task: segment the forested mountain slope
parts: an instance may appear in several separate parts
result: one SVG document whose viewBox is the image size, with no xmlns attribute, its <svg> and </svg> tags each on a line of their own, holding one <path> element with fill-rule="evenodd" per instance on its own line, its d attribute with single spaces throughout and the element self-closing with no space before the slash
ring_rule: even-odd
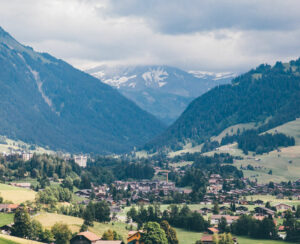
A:
<svg viewBox="0 0 300 244">
<path fill-rule="evenodd" d="M 144 111 L 109 86 L 100 82 L 95 78 L 74 68 L 70 65 L 47 54 L 35 52 L 32 48 L 21 45 L 0 27 L 0 135 L 4 135 L 38 145 L 48 146 L 52 149 L 74 152 L 120 153 L 132 150 L 134 146 L 139 146 L 163 130 L 164 125 L 153 116 Z"/>
<path fill-rule="evenodd" d="M 165 131 L 165 132 L 144 147 L 148 150 L 155 150 L 164 148 L 179 149 L 187 142 L 192 142 L 195 144 L 199 144 L 218 134 L 228 127 L 236 124 L 253 122 L 263 124 L 258 127 L 259 133 L 279 125 L 297 118 L 300 114 L 300 59 L 285 64 L 278 62 L 272 67 L 269 65 L 262 65 L 232 80 L 231 84 L 217 87 L 196 99 L 192 102 L 176 122 Z"/>
</svg>

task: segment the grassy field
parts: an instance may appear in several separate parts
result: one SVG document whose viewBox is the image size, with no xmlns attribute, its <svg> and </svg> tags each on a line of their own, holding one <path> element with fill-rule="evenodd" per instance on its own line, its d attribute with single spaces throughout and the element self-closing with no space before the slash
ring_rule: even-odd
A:
<svg viewBox="0 0 300 244">
<path fill-rule="evenodd" d="M 203 233 L 197 232 L 193 232 L 184 230 L 179 228 L 175 228 L 177 233 L 177 238 L 178 236 L 179 243 L 186 244 L 195 244 L 196 241 L 201 239 Z M 289 242 L 280 241 L 268 240 L 253 239 L 246 237 L 237 236 L 238 243 L 241 244 L 288 244 Z"/>
<path fill-rule="evenodd" d="M 282 133 L 283 133 L 287 135 L 292 136 L 296 139 L 295 140 L 296 145 L 300 145 L 300 118 L 297 118 L 296 120 L 289 122 L 281 126 L 279 126 L 275 128 L 268 131 L 268 132 L 273 133 L 276 131 Z"/>
<path fill-rule="evenodd" d="M 224 137 L 228 134 L 229 135 L 237 134 L 238 129 L 239 129 L 241 133 L 244 129 L 247 130 L 255 128 L 255 123 L 246 123 L 242 124 L 239 124 L 232 126 L 229 127 L 224 130 L 217 136 L 215 136 L 211 137 L 211 141 L 218 141 L 220 143 L 223 137 Z"/>
<path fill-rule="evenodd" d="M 237 236 L 238 243 L 241 244 L 291 244 L 293 243 L 282 241 L 268 240 L 252 239 L 247 237 L 243 237 Z"/>
<path fill-rule="evenodd" d="M 296 145 L 292 147 L 282 148 L 280 152 L 274 151 L 267 154 L 259 155 L 255 155 L 251 151 L 247 156 L 238 148 L 236 143 L 220 147 L 216 150 L 203 154 L 209 156 L 215 153 L 228 153 L 234 156 L 242 156 L 244 160 L 235 160 L 234 165 L 238 167 L 250 165 L 260 167 L 254 171 L 243 170 L 245 176 L 253 180 L 257 179 L 259 183 L 266 183 L 270 181 L 279 182 L 283 181 L 296 180 L 300 178 L 300 118 L 268 131 L 270 133 L 279 132 L 295 137 Z M 230 135 L 236 133 L 237 129 L 243 130 L 243 128 L 250 129 L 255 127 L 255 123 L 249 123 L 245 124 L 240 124 L 232 126 L 226 129 L 221 133 L 218 136 L 212 137 L 212 140 L 220 141 L 227 133 Z M 168 153 L 170 157 L 173 157 L 185 153 L 201 152 L 202 145 L 192 147 L 191 144 L 187 144 L 183 150 Z M 272 175 L 267 174 L 272 169 Z"/>
<path fill-rule="evenodd" d="M 292 200 L 286 199 L 276 199 L 276 197 L 271 195 L 253 195 L 251 196 L 247 196 L 246 199 L 248 200 L 252 200 L 254 201 L 258 199 L 263 200 L 265 202 L 271 202 L 271 205 L 275 205 L 279 203 L 284 203 L 292 206 L 293 204 L 296 208 L 297 205 L 300 205 L 300 200 L 295 200 L 297 199 Z"/>
<path fill-rule="evenodd" d="M 12 223 L 14 218 L 14 214 L 12 214 L 0 213 L 0 227 L 1 227 L 8 224 Z"/>
<path fill-rule="evenodd" d="M 196 241 L 201 239 L 201 237 L 203 234 L 204 233 L 197 232 L 187 231 L 183 229 L 179 228 L 175 228 L 177 233 L 177 238 L 178 236 L 179 243 L 186 244 L 195 244 Z"/>
<path fill-rule="evenodd" d="M 80 228 L 83 223 L 83 219 L 75 217 L 57 214 L 51 213 L 40 213 L 33 218 L 37 220 L 46 228 L 49 229 L 56 223 L 59 222 L 64 223 L 68 225 L 72 232 L 79 232 Z M 125 227 L 127 227 L 125 223 L 118 222 L 104 223 L 106 224 L 95 222 L 94 221 L 94 226 L 89 228 L 90 231 L 99 235 L 101 237 L 103 233 L 109 229 L 115 230 L 118 233 L 122 235 L 124 240 L 126 240 L 128 232 Z"/>
<path fill-rule="evenodd" d="M 4 235 L 5 234 L 0 234 L 0 243 L 7 244 L 12 244 L 16 243 L 23 244 L 41 244 L 41 242 L 34 241 L 25 239 L 12 236 Z"/>
<path fill-rule="evenodd" d="M 31 145 L 19 140 L 16 141 L 16 140 L 9 139 L 3 136 L 1 136 L 1 141 L 5 141 L 6 143 L 7 144 L 0 143 L 0 152 L 3 152 L 10 153 L 11 149 L 15 150 L 19 150 L 23 151 L 24 150 L 29 151 L 33 153 L 44 154 L 42 153 L 52 154 L 55 152 L 38 146 L 35 146 L 35 150 L 29 150 L 31 146 Z"/>
<path fill-rule="evenodd" d="M 15 244 L 18 243 L 4 238 L 2 237 L 0 237 L 0 244 Z"/>
<path fill-rule="evenodd" d="M 4 201 L 10 201 L 14 203 L 19 204 L 28 200 L 31 201 L 35 200 L 35 198 L 36 192 L 35 192 L 31 190 L 18 187 L 14 187 L 9 185 L 4 184 L 0 184 L 0 194 L 4 199 Z"/>
</svg>

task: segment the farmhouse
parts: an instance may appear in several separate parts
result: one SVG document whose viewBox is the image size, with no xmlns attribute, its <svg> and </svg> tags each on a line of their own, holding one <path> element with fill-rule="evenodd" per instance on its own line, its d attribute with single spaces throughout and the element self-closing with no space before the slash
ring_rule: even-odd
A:
<svg viewBox="0 0 300 244">
<path fill-rule="evenodd" d="M 100 237 L 93 233 L 88 231 L 79 233 L 74 237 L 70 240 L 70 244 L 124 244 L 124 242 L 120 240 L 101 240 Z"/>
<path fill-rule="evenodd" d="M 201 239 L 201 242 L 204 244 L 213 244 L 214 243 L 213 238 L 213 236 L 211 235 L 203 235 Z"/>
<path fill-rule="evenodd" d="M 0 204 L 0 212 L 5 212 L 10 213 L 15 211 L 19 206 L 18 204 Z"/>
<path fill-rule="evenodd" d="M 264 207 L 256 207 L 255 210 L 255 212 L 261 215 L 269 215 L 274 216 L 275 212 L 275 211 L 272 210 Z"/>
<path fill-rule="evenodd" d="M 275 207 L 277 211 L 281 211 L 292 210 L 292 206 L 291 206 L 287 204 L 281 203 L 277 204 L 273 207 Z"/>
<path fill-rule="evenodd" d="M 17 187 L 25 188 L 26 189 L 30 189 L 31 185 L 32 184 L 27 182 L 24 182 L 20 183 L 10 183 L 10 185 Z"/>
<path fill-rule="evenodd" d="M 239 216 L 222 215 L 221 215 L 212 215 L 211 218 L 211 223 L 212 225 L 219 224 L 220 221 L 223 216 L 226 220 L 227 224 L 229 224 L 229 225 L 233 223 L 235 221 L 239 219 Z"/>
<path fill-rule="evenodd" d="M 131 231 L 128 233 L 127 244 L 141 244 L 140 241 L 142 235 L 142 231 Z"/>
<path fill-rule="evenodd" d="M 79 233 L 74 237 L 70 240 L 70 244 L 96 244 L 96 242 L 100 240 L 100 237 L 93 233 L 88 231 Z"/>
</svg>

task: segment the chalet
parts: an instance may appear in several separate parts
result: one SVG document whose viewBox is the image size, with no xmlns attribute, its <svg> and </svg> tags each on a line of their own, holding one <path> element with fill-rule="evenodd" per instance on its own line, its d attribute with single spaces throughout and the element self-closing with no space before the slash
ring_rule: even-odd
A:
<svg viewBox="0 0 300 244">
<path fill-rule="evenodd" d="M 120 240 L 101 240 L 100 237 L 93 233 L 88 231 L 84 232 L 82 232 L 78 234 L 70 240 L 70 244 L 124 244 L 124 242 Z"/>
<path fill-rule="evenodd" d="M 212 215 L 211 218 L 211 223 L 212 225 L 219 224 L 221 220 L 222 216 L 223 217 L 225 218 L 228 225 L 232 224 L 235 221 L 239 219 L 239 216 L 222 215 L 221 215 Z"/>
<path fill-rule="evenodd" d="M 18 204 L 0 204 L 0 212 L 4 212 L 8 213 L 15 212 L 19 206 Z"/>
<path fill-rule="evenodd" d="M 201 238 L 201 243 L 206 244 L 213 244 L 214 243 L 213 236 L 211 235 L 203 235 Z"/>
<path fill-rule="evenodd" d="M 17 187 L 25 188 L 26 189 L 30 189 L 31 187 L 31 183 L 25 182 L 21 183 L 10 183 L 10 185 Z"/>
<path fill-rule="evenodd" d="M 219 230 L 217 228 L 211 227 L 207 229 L 209 234 L 218 234 L 219 232 Z"/>
<path fill-rule="evenodd" d="M 79 233 L 74 237 L 70 240 L 70 244 L 96 244 L 100 239 L 100 237 L 93 233 L 88 231 L 84 231 L 86 232 L 81 232 Z"/>
<path fill-rule="evenodd" d="M 76 190 L 75 195 L 82 197 L 86 197 L 87 198 L 91 195 L 92 191 L 91 189 L 83 189 L 78 191 L 77 192 Z"/>
<path fill-rule="evenodd" d="M 248 208 L 244 206 L 238 206 L 237 208 L 236 206 L 236 211 L 241 212 L 247 212 L 248 210 Z"/>
<path fill-rule="evenodd" d="M 252 203 L 256 204 L 254 205 L 263 205 L 264 203 L 264 201 L 258 199 Z"/>
<path fill-rule="evenodd" d="M 281 203 L 277 204 L 273 207 L 275 207 L 277 211 L 281 211 L 292 210 L 292 206 L 291 206 L 287 204 Z"/>
<path fill-rule="evenodd" d="M 255 210 L 256 213 L 262 215 L 269 215 L 274 216 L 275 212 L 275 211 L 272 210 L 264 207 L 256 207 Z"/>
<path fill-rule="evenodd" d="M 128 233 L 127 244 L 143 244 L 140 241 L 141 237 L 143 233 L 142 231 L 131 231 Z"/>
</svg>

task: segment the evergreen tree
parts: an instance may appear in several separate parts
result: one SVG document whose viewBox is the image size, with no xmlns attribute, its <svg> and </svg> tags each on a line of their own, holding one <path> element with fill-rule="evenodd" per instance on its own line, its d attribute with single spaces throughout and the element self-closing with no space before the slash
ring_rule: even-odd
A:
<svg viewBox="0 0 300 244">
<path fill-rule="evenodd" d="M 176 230 L 170 226 L 168 222 L 165 220 L 160 223 L 160 226 L 164 231 L 166 235 L 168 242 L 168 244 L 178 244 L 179 242 L 177 236 Z"/>
<path fill-rule="evenodd" d="M 30 217 L 28 212 L 26 208 L 24 207 L 22 207 L 17 209 L 14 218 L 14 224 L 12 230 L 12 235 L 24 238 L 28 238 L 30 236 L 31 228 Z"/>
<path fill-rule="evenodd" d="M 217 201 L 214 203 L 213 210 L 213 214 L 219 214 L 220 210 L 219 209 L 219 205 Z"/>
<path fill-rule="evenodd" d="M 72 236 L 72 233 L 69 228 L 68 225 L 61 223 L 56 223 L 56 224 L 52 226 L 51 231 L 53 234 L 55 239 L 55 243 L 58 244 L 68 244 Z"/>
</svg>

